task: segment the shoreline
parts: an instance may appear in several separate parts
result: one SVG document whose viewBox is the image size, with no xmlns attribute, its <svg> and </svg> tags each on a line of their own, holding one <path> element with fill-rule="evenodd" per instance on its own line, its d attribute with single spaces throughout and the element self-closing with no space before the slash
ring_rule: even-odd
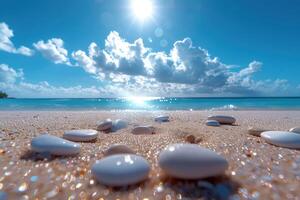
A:
<svg viewBox="0 0 300 200">
<path fill-rule="evenodd" d="M 300 178 L 300 151 L 274 146 L 267 143 L 259 137 L 251 136 L 246 133 L 249 126 L 253 126 L 276 130 L 287 130 L 292 127 L 299 126 L 300 118 L 300 111 L 270 111 L 260 110 L 258 111 L 152 111 L 134 112 L 114 111 L 0 111 L 0 147 L 1 151 L 0 158 L 0 192 L 4 192 L 12 199 L 28 198 L 32 199 L 50 196 L 55 199 L 101 199 L 141 199 L 145 198 L 152 199 L 181 199 L 188 198 L 193 199 L 213 195 L 227 195 L 235 199 L 295 199 L 299 196 Z M 190 181 L 175 180 L 165 177 L 159 168 L 157 162 L 157 156 L 167 145 L 175 143 L 186 143 L 186 136 L 192 134 L 201 140 L 196 144 L 214 151 L 226 158 L 230 166 L 223 176 L 213 178 Z M 113 143 L 121 143 L 129 146 L 151 163 L 151 169 L 149 177 L 144 183 L 123 188 L 110 188 L 98 183 L 93 179 L 90 169 L 92 164 L 103 157 L 103 152 Z M 30 142 L 32 138 L 44 132 L 61 137 L 66 129 L 95 129 L 97 121 L 107 118 L 116 119 L 124 119 L 129 121 L 129 126 L 112 134 L 99 133 L 98 140 L 91 143 L 81 143 L 82 149 L 79 155 L 74 157 L 55 157 L 43 160 L 30 153 Z M 209 127 L 205 125 L 206 117 L 211 114 L 221 114 L 232 115 L 237 119 L 236 126 L 224 125 L 217 127 Z M 133 135 L 130 130 L 137 125 L 149 125 L 155 126 L 155 135 Z M 153 121 L 153 117 L 161 113 L 170 115 L 170 122 L 164 123 L 157 123 Z M 25 185 L 25 191 L 18 193 L 18 188 Z M 38 180 L 32 181 L 37 176 Z"/>
<path fill-rule="evenodd" d="M 109 98 L 96 99 L 94 98 L 74 98 L 28 99 L 12 99 L 0 101 L 0 110 L 3 111 L 49 111 L 121 111 L 131 112 L 150 111 L 187 111 L 191 110 L 202 111 L 208 111 L 221 110 L 219 111 L 244 110 L 300 110 L 300 97 L 286 97 L 288 98 L 278 97 L 244 98 L 191 98 L 187 97 L 179 98 L 165 98 L 155 99 L 148 97 L 132 97 L 127 99 Z"/>
<path fill-rule="evenodd" d="M 258 108 L 254 109 L 250 108 L 248 109 L 244 108 L 238 109 L 223 109 L 225 110 L 220 109 L 216 109 L 212 108 L 213 109 L 171 109 L 167 110 L 161 109 L 148 110 L 138 109 L 113 109 L 109 110 L 101 109 L 27 109 L 22 109 L 18 110 L 14 109 L 15 110 L 11 109 L 6 110 L 0 109 L 0 112 L 209 112 L 235 112 L 258 111 L 264 111 L 268 112 L 277 111 L 293 111 L 297 112 L 300 111 L 300 108 L 289 108 L 291 109 L 285 108 L 280 109 L 278 108 L 271 109 L 267 108 Z"/>
</svg>

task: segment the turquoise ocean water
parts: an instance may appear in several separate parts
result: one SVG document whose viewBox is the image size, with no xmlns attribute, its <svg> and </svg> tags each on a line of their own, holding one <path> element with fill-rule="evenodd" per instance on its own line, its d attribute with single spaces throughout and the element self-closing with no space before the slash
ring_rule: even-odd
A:
<svg viewBox="0 0 300 200">
<path fill-rule="evenodd" d="M 296 110 L 300 110 L 300 97 L 288 97 L 266 98 L 150 98 L 133 97 L 129 98 L 101 98 L 79 99 L 73 99 L 64 98 L 54 99 L 0 99 L 0 110 L 226 110 L 269 109 Z"/>
</svg>

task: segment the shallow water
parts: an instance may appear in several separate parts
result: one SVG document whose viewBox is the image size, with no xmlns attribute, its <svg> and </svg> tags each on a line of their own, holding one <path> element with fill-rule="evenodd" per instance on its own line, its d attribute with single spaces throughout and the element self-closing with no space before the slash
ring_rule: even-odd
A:
<svg viewBox="0 0 300 200">
<path fill-rule="evenodd" d="M 130 98 L 69 98 L 37 99 L 0 99 L 0 110 L 230 110 L 265 109 L 300 110 L 300 97 L 279 97 L 257 98 L 177 98 L 155 97 L 132 97 Z"/>
</svg>

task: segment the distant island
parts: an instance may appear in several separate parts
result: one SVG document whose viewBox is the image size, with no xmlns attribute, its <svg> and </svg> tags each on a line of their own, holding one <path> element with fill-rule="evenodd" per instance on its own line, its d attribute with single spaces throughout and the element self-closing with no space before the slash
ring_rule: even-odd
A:
<svg viewBox="0 0 300 200">
<path fill-rule="evenodd" d="M 8 98 L 8 95 L 4 92 L 0 91 L 0 99 L 7 98 Z"/>
</svg>

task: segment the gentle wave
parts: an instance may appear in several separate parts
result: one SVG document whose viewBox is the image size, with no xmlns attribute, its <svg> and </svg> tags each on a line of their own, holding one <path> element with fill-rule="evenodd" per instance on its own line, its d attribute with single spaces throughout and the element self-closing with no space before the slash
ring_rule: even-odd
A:
<svg viewBox="0 0 300 200">
<path fill-rule="evenodd" d="M 0 99 L 0 110 L 214 110 L 233 110 L 270 109 L 300 110 L 300 97 L 279 97 L 257 98 L 198 98 L 152 97 L 131 97 L 129 98 L 106 98 L 84 99 L 10 99 Z"/>
<path fill-rule="evenodd" d="M 219 107 L 208 109 L 211 111 L 219 111 L 234 110 L 238 110 L 238 107 L 232 104 L 228 104 L 230 105 L 225 105 L 221 107 Z"/>
</svg>

